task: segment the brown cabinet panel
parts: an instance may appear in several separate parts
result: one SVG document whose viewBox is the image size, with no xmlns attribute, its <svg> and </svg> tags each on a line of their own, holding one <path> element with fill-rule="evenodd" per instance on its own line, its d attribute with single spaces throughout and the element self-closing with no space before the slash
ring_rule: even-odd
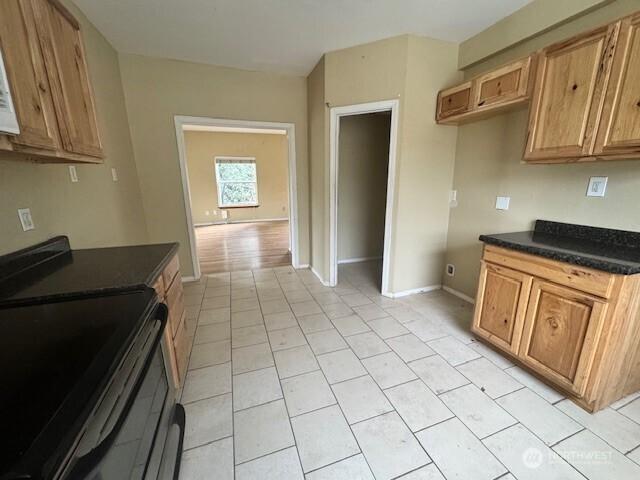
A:
<svg viewBox="0 0 640 480">
<path fill-rule="evenodd" d="M 595 153 L 601 155 L 624 154 L 634 154 L 640 158 L 640 13 L 622 20 L 617 47 L 612 66 L 611 80 L 608 85 L 602 118 L 596 141 Z"/>
<path fill-rule="evenodd" d="M 529 76 L 532 63 L 532 56 L 526 58 L 497 69 L 475 79 L 476 85 L 475 89 L 474 108 L 479 111 L 491 108 L 495 108 L 499 104 L 503 106 L 508 103 L 528 96 L 529 82 Z"/>
<path fill-rule="evenodd" d="M 171 327 L 172 336 L 176 334 L 181 319 L 185 310 L 184 305 L 184 295 L 181 281 L 176 278 L 176 279 L 169 288 L 166 293 L 166 302 L 169 309 L 169 323 Z"/>
<path fill-rule="evenodd" d="M 534 95 L 530 112 L 529 133 L 525 154 L 525 160 L 532 160 L 585 157 L 592 154 L 595 139 L 593 134 L 598 122 L 604 97 L 604 90 L 608 81 L 611 63 L 609 59 L 615 45 L 619 28 L 619 22 L 587 33 L 544 49 L 540 56 Z"/>
<path fill-rule="evenodd" d="M 516 354 L 518 349 L 532 280 L 531 276 L 503 267 L 482 262 L 480 284 L 478 293 L 476 310 L 472 330 L 477 334 L 497 346 Z"/>
<path fill-rule="evenodd" d="M 466 83 L 441 91 L 438 95 L 438 102 L 436 116 L 437 121 L 443 120 L 447 118 L 467 112 L 471 107 L 472 82 L 466 82 Z"/>
<path fill-rule="evenodd" d="M 578 395 L 583 395 L 602 325 L 602 321 L 606 312 L 606 303 L 600 300 L 580 292 L 562 287 L 540 280 L 534 280 L 523 334 L 518 356 L 526 363 L 552 381 Z"/>
<path fill-rule="evenodd" d="M 41 44 L 52 87 L 55 93 L 53 97 L 59 123 L 60 132 L 64 149 L 72 153 L 100 157 L 103 153 L 98 131 L 94 102 L 79 25 L 66 9 L 56 0 L 32 0 L 35 12 Z"/>
<path fill-rule="evenodd" d="M 12 136 L 11 141 L 20 148 L 22 146 L 53 150 L 59 149 L 59 142 L 54 107 L 39 41 L 37 35 L 31 0 L 3 0 L 0 4 L 0 44 L 5 60 L 8 78 L 21 132 L 19 136 Z"/>
</svg>

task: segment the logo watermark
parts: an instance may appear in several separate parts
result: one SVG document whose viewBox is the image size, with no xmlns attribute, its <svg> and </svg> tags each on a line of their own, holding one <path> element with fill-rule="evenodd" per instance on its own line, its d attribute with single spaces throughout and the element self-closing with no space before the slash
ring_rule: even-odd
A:
<svg viewBox="0 0 640 480">
<path fill-rule="evenodd" d="M 582 465 L 610 465 L 613 461 L 613 450 L 560 450 L 557 452 L 549 449 L 544 452 L 537 448 L 532 447 L 525 450 L 522 455 L 522 461 L 525 466 L 530 469 L 536 469 L 540 467 L 544 464 L 550 465 L 567 462 L 575 466 Z"/>
</svg>

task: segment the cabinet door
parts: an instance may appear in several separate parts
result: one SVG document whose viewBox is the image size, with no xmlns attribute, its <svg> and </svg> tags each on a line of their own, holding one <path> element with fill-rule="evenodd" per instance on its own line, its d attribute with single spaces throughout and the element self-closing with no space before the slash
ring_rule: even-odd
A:
<svg viewBox="0 0 640 480">
<path fill-rule="evenodd" d="M 30 0 L 3 0 L 0 4 L 0 42 L 5 60 L 8 78 L 21 132 L 20 135 L 12 137 L 12 143 L 19 145 L 50 150 L 58 149 L 57 123 L 42 54 L 36 31 L 36 26 Z"/>
<path fill-rule="evenodd" d="M 640 155 L 640 13 L 622 21 L 611 73 L 611 79 L 608 86 L 602 117 L 596 143 L 595 153 L 603 155 L 622 154 L 633 154 Z"/>
<path fill-rule="evenodd" d="M 582 395 L 586 387 L 586 380 L 592 365 L 596 345 L 599 338 L 607 306 L 606 302 L 577 291 L 536 279 L 533 283 L 519 354 L 521 360 L 548 379 L 578 395 Z"/>
<path fill-rule="evenodd" d="M 543 50 L 540 57 L 529 122 L 529 132 L 524 160 L 536 160 L 587 157 L 593 153 L 597 124 L 602 108 L 604 93 L 609 76 L 611 64 L 610 58 L 616 42 L 619 28 L 619 22 L 587 33 Z"/>
<path fill-rule="evenodd" d="M 472 88 L 472 82 L 467 82 L 460 85 L 441 91 L 438 95 L 438 103 L 436 117 L 438 121 L 445 119 L 449 117 L 467 112 L 471 108 Z"/>
<path fill-rule="evenodd" d="M 501 349 L 517 354 L 532 280 L 531 276 L 503 267 L 482 262 L 480 280 L 472 331 Z"/>
<path fill-rule="evenodd" d="M 79 25 L 67 10 L 56 0 L 32 0 L 38 23 L 38 30 L 47 69 L 54 93 L 53 98 L 60 125 L 60 132 L 64 149 L 73 153 L 98 157 L 102 157 L 102 149 L 98 131 L 93 97 Z"/>
<path fill-rule="evenodd" d="M 527 96 L 529 84 L 529 76 L 532 60 L 531 56 L 527 58 L 510 64 L 493 71 L 479 77 L 475 81 L 476 83 L 473 108 L 477 110 L 482 110 L 491 108 L 494 104 L 499 104 L 503 106 L 513 101 Z"/>
</svg>

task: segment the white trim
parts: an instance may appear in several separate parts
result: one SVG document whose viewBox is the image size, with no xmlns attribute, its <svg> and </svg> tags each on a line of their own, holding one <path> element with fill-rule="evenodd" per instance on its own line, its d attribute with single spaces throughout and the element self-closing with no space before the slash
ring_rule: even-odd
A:
<svg viewBox="0 0 640 480">
<path fill-rule="evenodd" d="M 265 134 L 286 135 L 286 130 L 282 129 L 253 128 L 235 127 L 209 126 L 207 125 L 184 125 L 184 131 L 206 132 L 219 133 L 240 133 Z"/>
<path fill-rule="evenodd" d="M 184 283 L 194 282 L 198 280 L 199 279 L 194 276 L 184 276 L 180 278 L 183 284 Z"/>
<path fill-rule="evenodd" d="M 201 227 L 217 225 L 236 224 L 247 223 L 270 222 L 284 221 L 288 221 L 290 219 L 287 217 L 282 217 L 280 218 L 254 219 L 233 220 L 225 221 L 212 222 L 198 223 L 194 223 L 194 227 Z M 300 266 L 296 268 L 301 268 Z"/>
<path fill-rule="evenodd" d="M 309 267 L 312 272 L 319 280 L 322 284 L 323 285 L 328 287 L 332 286 L 329 284 L 331 283 L 324 280 L 319 273 L 313 266 L 309 266 Z"/>
<path fill-rule="evenodd" d="M 376 260 L 379 260 L 383 258 L 382 256 L 374 256 L 370 257 L 358 257 L 346 259 L 338 260 L 339 265 L 343 264 L 347 264 L 358 263 Z"/>
<path fill-rule="evenodd" d="M 310 265 L 308 264 L 302 264 L 297 267 L 298 270 L 310 269 Z"/>
<path fill-rule="evenodd" d="M 201 274 L 198 260 L 191 206 L 191 198 L 188 180 L 188 173 L 186 161 L 186 150 L 183 130 L 185 125 L 197 126 L 253 128 L 262 130 L 277 129 L 286 130 L 288 142 L 289 182 L 289 234 L 290 249 L 292 253 L 292 264 L 295 269 L 299 264 L 298 206 L 297 191 L 297 178 L 295 140 L 295 125 L 291 123 L 255 121 L 245 120 L 235 120 L 215 118 L 175 115 L 174 120 L 178 150 L 180 171 L 181 175 L 186 218 L 194 275 L 196 279 L 200 278 Z"/>
<path fill-rule="evenodd" d="M 396 99 L 339 107 L 330 108 L 330 227 L 329 238 L 330 244 L 329 267 L 329 284 L 334 287 L 337 283 L 338 266 L 337 251 L 337 229 L 338 173 L 339 160 L 338 156 L 339 136 L 339 121 L 342 116 L 357 115 L 386 111 L 391 111 L 390 137 L 388 175 L 386 200 L 382 279 L 382 286 L 381 291 L 382 295 L 393 298 L 393 294 L 389 290 L 391 246 L 393 234 L 393 217 L 395 189 L 395 179 L 397 146 L 399 101 Z"/>
<path fill-rule="evenodd" d="M 429 286 L 413 289 L 397 292 L 391 293 L 389 294 L 390 298 L 398 298 L 420 293 L 424 293 L 442 289 L 442 285 L 435 285 Z"/>
<path fill-rule="evenodd" d="M 442 289 L 447 292 L 473 305 L 475 305 L 475 299 L 459 291 L 445 285 L 443 285 Z"/>
</svg>

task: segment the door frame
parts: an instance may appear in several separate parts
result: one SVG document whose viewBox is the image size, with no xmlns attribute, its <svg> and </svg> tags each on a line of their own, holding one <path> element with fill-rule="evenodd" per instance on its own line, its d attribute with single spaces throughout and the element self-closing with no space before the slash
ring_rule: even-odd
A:
<svg viewBox="0 0 640 480">
<path fill-rule="evenodd" d="M 186 219 L 194 274 L 194 279 L 198 280 L 201 276 L 200 267 L 197 252 L 194 226 L 191 208 L 191 196 L 188 178 L 188 172 L 186 150 L 184 134 L 184 126 L 191 125 L 217 127 L 229 127 L 268 130 L 278 129 L 286 131 L 288 146 L 288 168 L 289 236 L 292 264 L 293 268 L 301 268 L 299 256 L 298 210 L 295 138 L 295 123 L 241 120 L 193 116 L 174 115 L 174 121 L 175 127 Z"/>
<path fill-rule="evenodd" d="M 336 286 L 338 279 L 338 259 L 337 244 L 338 228 L 337 224 L 338 214 L 338 183 L 339 161 L 339 141 L 340 119 L 346 116 L 360 115 L 387 111 L 391 112 L 388 173 L 386 199 L 382 279 L 381 292 L 383 296 L 394 297 L 389 288 L 390 270 L 391 266 L 390 261 L 391 246 L 393 237 L 393 213 L 395 202 L 395 188 L 399 99 L 387 100 L 330 108 L 330 214 L 329 277 L 329 286 Z"/>
</svg>

